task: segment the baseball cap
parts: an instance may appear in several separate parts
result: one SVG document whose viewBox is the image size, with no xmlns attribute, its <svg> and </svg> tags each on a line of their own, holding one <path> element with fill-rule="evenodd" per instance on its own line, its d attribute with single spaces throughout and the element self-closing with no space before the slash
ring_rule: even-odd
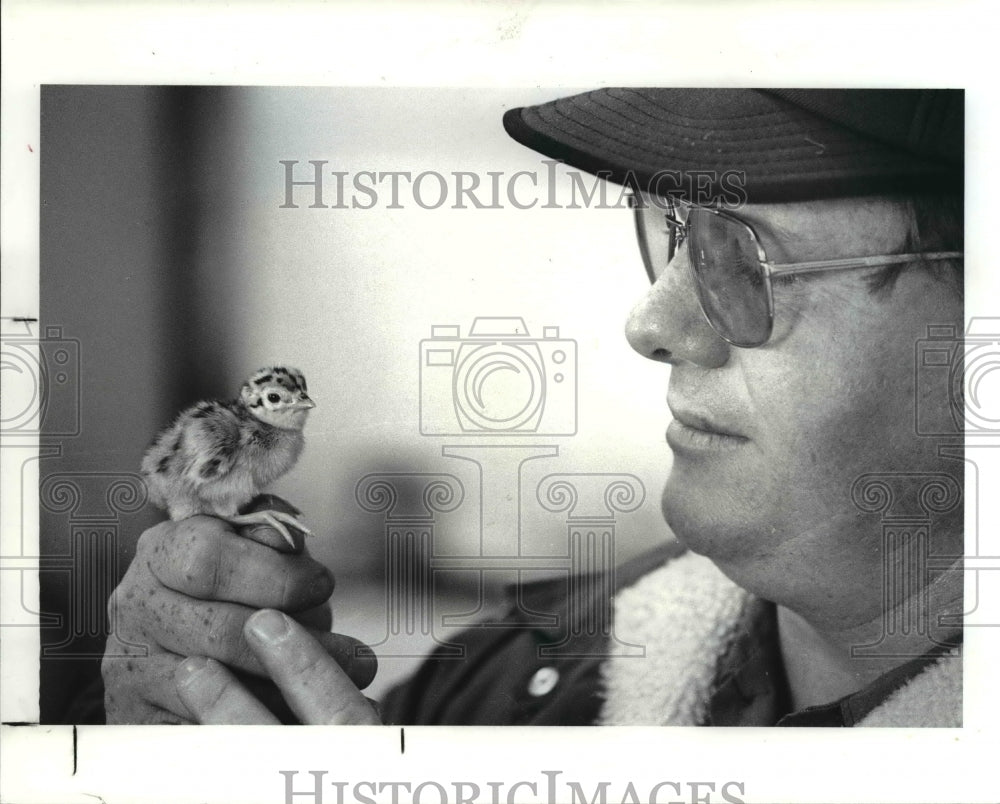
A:
<svg viewBox="0 0 1000 804">
<path fill-rule="evenodd" d="M 504 128 L 515 140 L 547 156 L 621 184 L 657 194 L 666 185 L 670 192 L 704 204 L 701 195 L 720 195 L 741 185 L 749 202 L 780 202 L 860 195 L 962 190 L 964 175 L 964 90 L 948 89 L 766 89 L 604 88 L 538 105 L 508 110 L 503 117 Z"/>
</svg>

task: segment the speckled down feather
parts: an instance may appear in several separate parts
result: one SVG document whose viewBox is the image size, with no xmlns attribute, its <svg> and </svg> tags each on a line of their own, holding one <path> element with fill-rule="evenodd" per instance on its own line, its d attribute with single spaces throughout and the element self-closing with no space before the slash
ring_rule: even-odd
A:
<svg viewBox="0 0 1000 804">
<path fill-rule="evenodd" d="M 262 491 L 264 487 L 284 474 L 295 464 L 305 444 L 300 422 L 276 422 L 292 426 L 278 426 L 262 419 L 270 416 L 276 420 L 282 415 L 280 404 L 290 409 L 295 401 L 305 400 L 312 405 L 306 393 L 305 380 L 301 372 L 283 367 L 269 367 L 257 371 L 242 386 L 240 399 L 201 402 L 183 411 L 172 424 L 160 433 L 146 452 L 141 466 L 151 501 L 165 509 L 173 520 L 178 520 L 197 514 L 209 514 L 229 518 Z M 268 406 L 263 398 L 270 393 L 279 403 Z"/>
</svg>

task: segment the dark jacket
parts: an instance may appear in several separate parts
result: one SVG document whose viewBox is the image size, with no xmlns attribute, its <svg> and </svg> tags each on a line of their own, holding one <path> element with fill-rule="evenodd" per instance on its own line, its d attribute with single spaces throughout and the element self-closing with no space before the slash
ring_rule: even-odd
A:
<svg viewBox="0 0 1000 804">
<path fill-rule="evenodd" d="M 601 710 L 600 666 L 616 647 L 611 615 L 615 593 L 684 551 L 680 545 L 670 542 L 617 568 L 608 576 L 566 577 L 521 585 L 519 595 L 512 589 L 510 607 L 502 625 L 466 631 L 454 641 L 464 648 L 464 658 L 449 658 L 450 651 L 438 649 L 407 682 L 393 689 L 380 704 L 385 723 L 415 725 L 591 725 Z M 555 624 L 548 626 L 524 625 L 534 615 L 549 615 Z"/>
</svg>

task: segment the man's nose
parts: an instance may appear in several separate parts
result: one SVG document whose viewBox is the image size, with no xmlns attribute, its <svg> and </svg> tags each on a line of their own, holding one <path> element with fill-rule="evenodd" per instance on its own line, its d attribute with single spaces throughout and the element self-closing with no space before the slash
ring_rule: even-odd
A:
<svg viewBox="0 0 1000 804">
<path fill-rule="evenodd" d="M 675 257 L 661 276 L 632 310 L 626 324 L 626 336 L 632 348 L 647 358 L 671 364 L 685 362 L 708 368 L 719 368 L 729 360 L 730 345 L 715 332 L 705 318 L 699 302 L 686 252 L 682 250 Z"/>
</svg>

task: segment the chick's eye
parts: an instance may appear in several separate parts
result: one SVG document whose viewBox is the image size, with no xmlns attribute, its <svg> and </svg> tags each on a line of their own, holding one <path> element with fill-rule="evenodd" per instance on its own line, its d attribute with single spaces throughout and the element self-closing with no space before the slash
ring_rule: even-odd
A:
<svg viewBox="0 0 1000 804">
<path fill-rule="evenodd" d="M 273 393 L 268 394 L 267 398 L 270 403 L 274 404 L 280 402 L 281 397 L 277 393 Z"/>
</svg>

